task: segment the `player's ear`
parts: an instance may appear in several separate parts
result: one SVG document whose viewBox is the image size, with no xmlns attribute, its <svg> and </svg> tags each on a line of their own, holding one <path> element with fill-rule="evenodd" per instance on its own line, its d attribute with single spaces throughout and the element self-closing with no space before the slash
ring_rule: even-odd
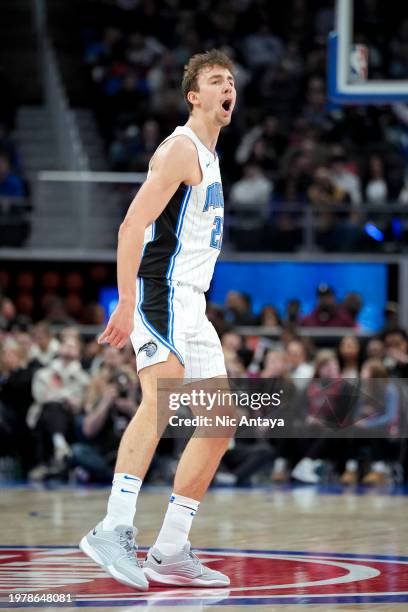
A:
<svg viewBox="0 0 408 612">
<path fill-rule="evenodd" d="M 198 103 L 199 99 L 198 92 L 192 91 L 192 90 L 188 92 L 187 97 L 188 102 L 194 106 Z"/>
</svg>

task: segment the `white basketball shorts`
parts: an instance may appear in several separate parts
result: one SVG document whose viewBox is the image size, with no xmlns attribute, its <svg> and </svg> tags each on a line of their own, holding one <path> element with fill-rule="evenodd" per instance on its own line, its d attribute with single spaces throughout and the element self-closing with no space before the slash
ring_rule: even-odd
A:
<svg viewBox="0 0 408 612">
<path fill-rule="evenodd" d="M 131 335 L 132 344 L 136 354 L 137 370 L 166 361 L 170 352 L 174 353 L 185 368 L 184 379 L 206 379 L 226 374 L 225 362 L 220 341 L 214 328 L 206 316 L 206 303 L 204 294 L 193 287 L 174 281 L 169 284 L 167 280 L 137 278 L 136 308 L 134 318 L 134 329 Z"/>
</svg>

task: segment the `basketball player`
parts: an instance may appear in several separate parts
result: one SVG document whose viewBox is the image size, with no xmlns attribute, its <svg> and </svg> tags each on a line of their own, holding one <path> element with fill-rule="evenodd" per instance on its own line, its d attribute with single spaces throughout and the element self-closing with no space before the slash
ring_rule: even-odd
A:
<svg viewBox="0 0 408 612">
<path fill-rule="evenodd" d="M 184 96 L 190 111 L 189 120 L 162 142 L 151 159 L 147 179 L 136 195 L 119 230 L 117 271 L 118 277 L 119 302 L 98 342 L 122 348 L 130 336 L 135 352 L 143 396 L 141 405 L 124 433 L 119 449 L 112 488 L 105 518 L 81 540 L 80 548 L 119 581 L 142 590 L 148 589 L 148 580 L 169 585 L 205 586 L 226 586 L 230 582 L 228 577 L 203 565 L 191 551 L 188 536 L 195 515 L 229 442 L 229 437 L 191 438 L 180 460 L 175 477 L 174 487 L 161 530 L 143 565 L 135 557 L 137 531 L 133 526 L 138 494 L 159 440 L 156 423 L 157 398 L 156 379 L 208 379 L 227 376 L 219 338 L 205 314 L 205 292 L 209 287 L 215 263 L 221 248 L 224 204 L 218 158 L 215 149 L 221 128 L 229 125 L 236 98 L 232 61 L 217 49 L 191 57 L 185 69 L 182 86 Z"/>
</svg>

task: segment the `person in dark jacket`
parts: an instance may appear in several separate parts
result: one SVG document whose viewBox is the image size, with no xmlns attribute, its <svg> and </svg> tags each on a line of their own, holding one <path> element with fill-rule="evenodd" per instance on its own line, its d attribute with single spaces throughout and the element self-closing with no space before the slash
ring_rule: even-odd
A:
<svg viewBox="0 0 408 612">
<path fill-rule="evenodd" d="M 335 294 L 332 288 L 325 284 L 320 284 L 317 290 L 318 303 L 316 307 L 313 311 L 303 318 L 301 325 L 309 327 L 355 327 L 356 323 L 348 312 L 343 308 L 336 304 Z"/>
</svg>

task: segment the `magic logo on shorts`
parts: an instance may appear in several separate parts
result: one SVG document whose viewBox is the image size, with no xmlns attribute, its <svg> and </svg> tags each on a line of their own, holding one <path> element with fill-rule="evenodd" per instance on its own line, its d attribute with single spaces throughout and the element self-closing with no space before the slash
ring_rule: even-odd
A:
<svg viewBox="0 0 408 612">
<path fill-rule="evenodd" d="M 145 352 L 147 357 L 151 357 L 156 353 L 157 349 L 157 344 L 153 341 L 149 341 L 139 348 L 138 353 L 137 352 L 138 356 L 141 352 Z"/>
</svg>

